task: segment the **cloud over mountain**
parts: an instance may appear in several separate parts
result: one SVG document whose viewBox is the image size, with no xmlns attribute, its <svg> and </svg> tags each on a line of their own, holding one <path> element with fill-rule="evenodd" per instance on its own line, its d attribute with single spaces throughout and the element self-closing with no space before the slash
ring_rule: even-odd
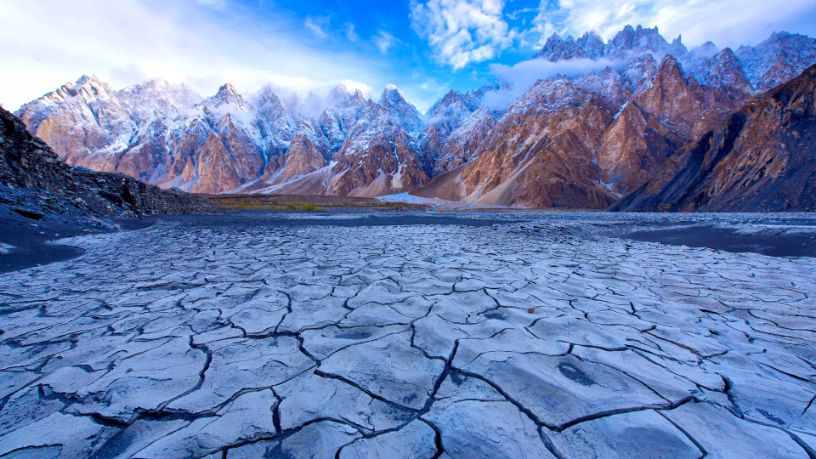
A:
<svg viewBox="0 0 816 459">
<path fill-rule="evenodd" d="M 458 70 L 473 62 L 480 62 L 491 59 L 510 45 L 516 32 L 511 30 L 503 16 L 505 4 L 503 0 L 432 0 L 425 2 L 411 1 L 411 15 L 413 26 L 417 32 L 428 40 L 434 55 L 437 60 Z"/>
</svg>

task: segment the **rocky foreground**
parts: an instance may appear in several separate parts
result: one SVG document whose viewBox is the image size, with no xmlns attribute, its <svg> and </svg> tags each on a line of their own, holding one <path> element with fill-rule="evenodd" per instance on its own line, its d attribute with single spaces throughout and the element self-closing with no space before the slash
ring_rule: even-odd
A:
<svg viewBox="0 0 816 459">
<path fill-rule="evenodd" d="M 146 230 L 72 239 L 87 252 L 74 260 L 0 276 L 0 455 L 128 457 L 564 457 L 812 457 L 816 448 L 816 311 L 816 258 L 781 258 L 631 241 L 613 237 L 629 228 L 686 224 L 709 217 L 566 215 L 558 214 L 455 217 L 205 217 L 166 221 Z M 750 217 L 732 216 L 717 220 L 746 234 L 763 229 Z M 814 234 L 812 216 L 776 227 L 777 231 Z"/>
</svg>

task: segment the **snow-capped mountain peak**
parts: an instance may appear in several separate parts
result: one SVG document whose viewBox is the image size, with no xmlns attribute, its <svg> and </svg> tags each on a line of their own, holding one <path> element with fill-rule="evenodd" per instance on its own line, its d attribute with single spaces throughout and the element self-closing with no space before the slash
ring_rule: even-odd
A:
<svg viewBox="0 0 816 459">
<path fill-rule="evenodd" d="M 414 106 L 405 100 L 404 96 L 395 84 L 387 84 L 381 96 L 379 104 L 388 112 L 393 120 L 407 131 L 413 133 L 418 133 L 421 129 L 423 124 L 420 114 Z"/>
<path fill-rule="evenodd" d="M 756 90 L 766 90 L 778 85 L 794 77 L 816 61 L 816 39 L 802 35 L 785 32 L 775 32 L 766 40 L 756 46 L 740 46 L 735 53 L 742 64 L 744 72 Z"/>
<path fill-rule="evenodd" d="M 709 41 L 697 47 L 690 50 L 687 57 L 689 61 L 700 62 L 713 57 L 720 51 L 719 47 L 711 41 Z"/>
<path fill-rule="evenodd" d="M 226 104 L 242 105 L 244 102 L 243 97 L 231 83 L 227 82 L 219 88 L 217 92 L 210 100 L 215 106 Z"/>
<path fill-rule="evenodd" d="M 606 56 L 613 58 L 621 58 L 625 57 L 629 54 L 640 54 L 645 52 L 649 52 L 661 54 L 671 54 L 677 57 L 685 55 L 687 50 L 682 43 L 682 38 L 678 37 L 670 45 L 660 33 L 657 27 L 651 28 L 645 28 L 639 25 L 635 27 L 628 25 L 607 44 Z"/>
<path fill-rule="evenodd" d="M 55 91 L 45 96 L 56 102 L 60 102 L 75 97 L 81 98 L 85 103 L 89 103 L 99 98 L 108 99 L 114 90 L 110 86 L 103 82 L 97 77 L 93 75 L 82 75 L 75 83 L 68 82 Z"/>
<path fill-rule="evenodd" d="M 591 32 L 586 33 L 576 40 L 570 36 L 563 37 L 554 33 L 547 41 L 537 57 L 554 62 L 573 59 L 587 59 L 596 60 L 602 58 L 607 58 L 612 60 L 629 59 L 649 53 L 655 54 L 659 57 L 666 54 L 671 54 L 677 57 L 684 56 L 688 51 L 682 42 L 682 37 L 678 37 L 670 43 L 660 34 L 658 28 L 645 28 L 641 26 L 634 27 L 627 25 L 606 44 L 598 34 Z"/>
<path fill-rule="evenodd" d="M 99 93 L 103 93 L 108 92 L 109 86 L 105 83 L 100 80 L 97 76 L 93 75 L 82 75 L 77 81 L 74 86 L 78 89 L 85 89 L 89 91 L 95 91 Z"/>
<path fill-rule="evenodd" d="M 583 58 L 584 59 L 597 59 L 603 57 L 605 53 L 605 44 L 600 36 L 596 33 L 592 32 L 587 32 L 576 41 L 572 36 L 561 37 L 559 34 L 554 34 L 549 38 L 538 56 L 554 62 L 556 61 Z"/>
<path fill-rule="evenodd" d="M 381 95 L 380 101 L 380 105 L 386 107 L 399 104 L 406 103 L 404 96 L 399 88 L 394 84 L 391 83 L 386 85 Z"/>
</svg>

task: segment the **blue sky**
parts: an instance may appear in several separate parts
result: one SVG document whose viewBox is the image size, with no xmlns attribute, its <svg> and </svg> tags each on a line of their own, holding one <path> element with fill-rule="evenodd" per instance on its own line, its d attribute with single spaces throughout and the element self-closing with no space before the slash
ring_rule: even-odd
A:
<svg viewBox="0 0 816 459">
<path fill-rule="evenodd" d="M 229 81 L 248 93 L 268 83 L 304 92 L 320 92 L 341 81 L 367 89 L 376 97 L 386 83 L 395 83 L 423 111 L 449 89 L 470 89 L 492 81 L 496 73 L 530 58 L 546 37 L 555 32 L 577 35 L 592 29 L 608 39 L 626 24 L 657 25 L 667 38 L 682 34 L 686 43 L 692 46 L 711 39 L 721 46 L 758 43 L 776 29 L 816 35 L 816 0 L 786 0 L 782 3 L 753 0 L 427 0 L 342 1 L 338 0 L 217 0 L 39 0 L 35 2 L 0 0 L 0 47 L 4 54 L 4 71 L 0 73 L 0 103 L 11 109 L 85 73 L 93 73 L 119 88 L 155 77 L 188 84 L 203 95 L 213 93 L 222 82 Z"/>
</svg>

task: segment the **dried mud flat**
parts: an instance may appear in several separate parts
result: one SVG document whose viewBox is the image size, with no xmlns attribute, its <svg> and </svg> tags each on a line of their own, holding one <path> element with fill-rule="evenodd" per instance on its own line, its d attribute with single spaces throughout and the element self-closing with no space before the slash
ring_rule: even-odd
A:
<svg viewBox="0 0 816 459">
<path fill-rule="evenodd" d="M 143 230 L 74 238 L 64 242 L 84 249 L 80 258 L 0 275 L 0 456 L 51 457 L 505 457 L 812 457 L 816 444 L 816 258 L 776 257 L 622 239 L 635 230 L 717 225 L 740 234 L 814 235 L 816 217 L 678 216 L 587 214 L 517 214 L 450 216 L 378 216 L 350 215 L 229 216 L 164 220 Z"/>
</svg>

